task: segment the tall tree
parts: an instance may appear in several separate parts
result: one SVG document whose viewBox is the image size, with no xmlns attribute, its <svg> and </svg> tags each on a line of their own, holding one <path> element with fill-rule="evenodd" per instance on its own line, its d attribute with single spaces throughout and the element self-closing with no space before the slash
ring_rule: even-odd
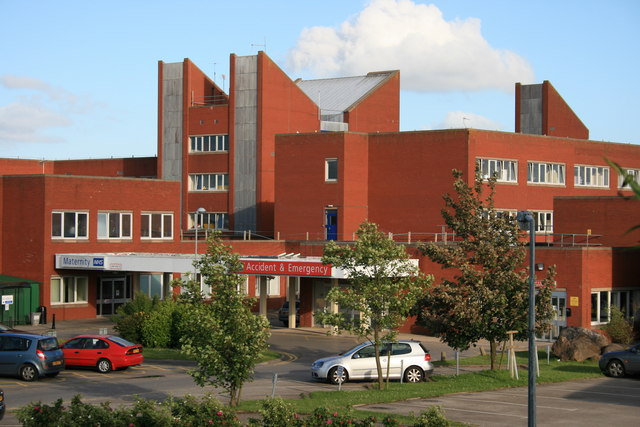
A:
<svg viewBox="0 0 640 427">
<path fill-rule="evenodd" d="M 325 248 L 322 262 L 344 270 L 349 280 L 349 286 L 332 288 L 328 293 L 327 300 L 336 304 L 342 309 L 360 311 L 360 320 L 340 313 L 317 313 L 316 317 L 320 323 L 334 326 L 338 332 L 347 331 L 369 340 L 374 344 L 379 388 L 384 389 L 384 380 L 380 357 L 382 343 L 394 340 L 398 329 L 406 319 L 418 299 L 426 291 L 432 279 L 421 274 L 417 266 L 409 261 L 409 256 L 404 247 L 395 243 L 379 230 L 376 224 L 364 221 L 356 232 L 356 242 L 352 245 L 340 245 L 330 241 Z"/>
<path fill-rule="evenodd" d="M 468 186 L 461 171 L 453 170 L 455 196 L 444 194 L 445 207 L 442 212 L 445 223 L 455 234 L 455 241 L 447 244 L 431 242 L 420 247 L 422 252 L 445 269 L 455 269 L 454 280 L 443 279 L 419 302 L 419 321 L 440 337 L 443 342 L 458 350 L 465 350 L 482 339 L 490 341 L 491 369 L 496 369 L 497 343 L 506 341 L 508 331 L 518 331 L 515 339 L 527 339 L 528 323 L 528 309 L 529 269 L 525 266 L 526 254 L 525 242 L 518 230 L 514 217 L 497 212 L 494 206 L 495 176 L 484 182 L 477 169 L 473 186 Z M 553 314 L 550 298 L 555 270 L 555 266 L 549 268 L 536 297 L 537 330 L 545 329 Z"/>
<path fill-rule="evenodd" d="M 251 309 L 256 300 L 245 296 L 240 288 L 244 280 L 237 272 L 243 268 L 238 255 L 223 243 L 218 232 L 213 232 L 207 240 L 207 253 L 193 264 L 203 277 L 203 282 L 210 290 L 210 297 L 201 291 L 199 282 L 192 280 L 187 281 L 175 280 L 174 285 L 183 288 L 178 300 L 188 306 L 184 328 L 185 332 L 181 338 L 181 351 L 195 358 L 198 367 L 188 372 L 197 384 L 203 387 L 207 384 L 223 388 L 229 393 L 231 406 L 238 406 L 243 384 L 251 379 L 258 357 L 267 347 L 267 341 L 270 335 L 268 320 L 263 316 L 252 314 Z"/>
</svg>

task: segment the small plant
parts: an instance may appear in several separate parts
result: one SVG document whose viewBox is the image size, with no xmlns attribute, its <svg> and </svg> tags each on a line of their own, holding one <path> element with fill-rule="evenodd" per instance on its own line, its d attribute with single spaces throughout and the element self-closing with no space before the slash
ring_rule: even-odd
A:
<svg viewBox="0 0 640 427">
<path fill-rule="evenodd" d="M 253 419 L 249 420 L 251 425 L 268 427 L 291 426 L 303 426 L 304 424 L 299 415 L 295 413 L 290 404 L 286 403 L 283 399 L 278 397 L 279 398 L 270 398 L 263 401 L 261 408 L 259 411 L 262 417 L 262 420 Z"/>
<path fill-rule="evenodd" d="M 441 407 L 439 406 L 432 406 L 427 410 L 421 413 L 414 424 L 413 423 L 414 427 L 446 427 L 450 425 L 449 421 L 447 420 Z"/>
<path fill-rule="evenodd" d="M 633 341 L 633 322 L 625 318 L 623 314 L 618 307 L 611 305 L 611 318 L 610 322 L 602 327 L 602 328 L 611 338 L 614 343 L 629 344 Z"/>
</svg>

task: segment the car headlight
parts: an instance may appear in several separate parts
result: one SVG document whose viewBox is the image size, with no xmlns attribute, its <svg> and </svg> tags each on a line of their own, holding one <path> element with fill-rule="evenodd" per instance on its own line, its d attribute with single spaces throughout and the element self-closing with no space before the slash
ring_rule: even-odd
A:
<svg viewBox="0 0 640 427">
<path fill-rule="evenodd" d="M 321 368 L 323 366 L 324 362 L 322 361 L 317 361 L 312 364 L 312 368 Z"/>
</svg>

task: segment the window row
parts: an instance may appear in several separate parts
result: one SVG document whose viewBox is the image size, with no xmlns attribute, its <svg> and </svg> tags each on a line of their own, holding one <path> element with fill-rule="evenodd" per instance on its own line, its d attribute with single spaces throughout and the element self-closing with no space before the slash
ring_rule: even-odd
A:
<svg viewBox="0 0 640 427">
<path fill-rule="evenodd" d="M 536 232 L 547 233 L 553 233 L 553 211 L 531 211 L 534 218 L 534 224 Z M 497 209 L 496 213 L 498 217 L 505 216 L 505 215 L 514 219 L 514 221 L 517 215 L 517 210 L 505 209 Z"/>
<path fill-rule="evenodd" d="M 219 213 L 221 212 L 198 214 L 194 212 L 190 214 L 190 224 L 193 229 L 197 224 L 197 227 L 202 228 L 208 229 L 229 230 L 229 218 L 227 213 Z"/>
<path fill-rule="evenodd" d="M 617 307 L 626 319 L 631 318 L 638 307 L 638 303 L 640 300 L 640 291 L 625 290 L 615 291 L 608 291 L 597 291 L 591 293 L 591 320 L 592 324 L 608 323 L 611 319 L 611 307 Z"/>
<path fill-rule="evenodd" d="M 88 224 L 89 213 L 85 212 L 57 212 L 53 211 L 52 219 L 51 237 L 55 239 L 88 239 L 89 235 Z M 132 214 L 127 212 L 98 212 L 97 233 L 99 239 L 130 239 L 132 235 Z M 157 239 L 171 239 L 173 235 L 173 213 L 143 213 L 140 217 L 140 230 L 142 238 Z"/>
<path fill-rule="evenodd" d="M 190 174 L 190 190 L 195 191 L 226 191 L 229 187 L 229 175 L 226 173 L 215 173 L 211 174 Z"/>
<path fill-rule="evenodd" d="M 566 166 L 560 163 L 542 162 L 527 162 L 527 183 L 535 184 L 566 185 Z M 480 158 L 477 161 L 483 180 L 495 176 L 498 182 L 517 182 L 517 174 L 518 162 L 514 160 L 508 160 Z M 574 165 L 574 186 L 609 188 L 610 183 L 609 174 L 609 168 L 604 166 Z M 640 169 L 625 169 L 635 182 L 640 184 Z M 626 189 L 630 187 L 629 183 L 625 182 L 621 174 L 618 178 L 618 188 Z"/>
<path fill-rule="evenodd" d="M 190 137 L 190 144 L 191 152 L 212 152 L 229 151 L 229 138 L 227 134 L 222 135 L 215 135 L 193 136 Z"/>
</svg>

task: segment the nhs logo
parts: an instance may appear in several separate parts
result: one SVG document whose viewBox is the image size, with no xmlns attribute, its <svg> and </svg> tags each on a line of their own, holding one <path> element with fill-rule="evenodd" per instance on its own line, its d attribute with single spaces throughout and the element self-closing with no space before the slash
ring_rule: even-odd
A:
<svg viewBox="0 0 640 427">
<path fill-rule="evenodd" d="M 104 267 L 104 258 L 93 258 L 92 262 L 92 266 L 95 267 Z"/>
</svg>

